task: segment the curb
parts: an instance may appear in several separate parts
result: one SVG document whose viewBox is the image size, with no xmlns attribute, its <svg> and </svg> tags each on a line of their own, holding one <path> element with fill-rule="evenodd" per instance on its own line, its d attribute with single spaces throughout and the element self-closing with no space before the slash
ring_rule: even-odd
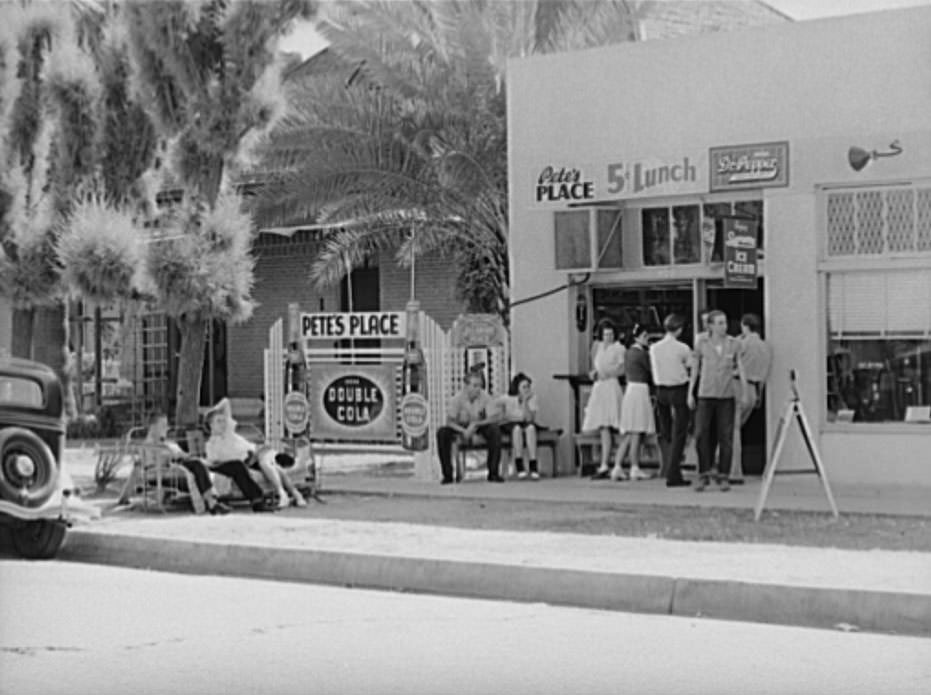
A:
<svg viewBox="0 0 931 695">
<path fill-rule="evenodd" d="M 832 628 L 843 622 L 865 631 L 931 636 L 931 594 L 917 594 L 750 583 L 652 575 L 628 574 L 423 558 L 246 545 L 223 545 L 209 542 L 95 533 L 74 529 L 58 557 L 62 560 L 192 574 L 217 575 L 523 602 L 532 602 L 591 609 L 699 617 L 822 628 Z"/>
</svg>

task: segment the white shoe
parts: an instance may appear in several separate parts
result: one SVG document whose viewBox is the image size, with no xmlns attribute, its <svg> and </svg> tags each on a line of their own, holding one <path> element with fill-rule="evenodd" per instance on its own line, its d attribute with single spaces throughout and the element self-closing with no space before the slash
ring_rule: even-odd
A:
<svg viewBox="0 0 931 695">
<path fill-rule="evenodd" d="M 528 475 L 526 471 L 520 471 L 517 475 L 518 480 L 519 479 L 526 479 Z"/>
<path fill-rule="evenodd" d="M 283 491 L 278 494 L 278 498 L 277 509 L 284 509 L 290 506 L 290 501 L 288 495 Z"/>
<path fill-rule="evenodd" d="M 620 466 L 615 466 L 611 471 L 610 477 L 612 481 L 620 481 L 627 480 L 628 476 Z"/>
<path fill-rule="evenodd" d="M 298 494 L 293 500 L 294 505 L 298 507 L 306 507 L 308 503 L 302 495 Z"/>
<path fill-rule="evenodd" d="M 531 479 L 534 480 L 539 480 L 540 476 L 538 472 L 534 471 L 529 474 Z"/>
<path fill-rule="evenodd" d="M 632 468 L 630 471 L 630 480 L 646 480 L 651 477 L 639 468 Z"/>
</svg>

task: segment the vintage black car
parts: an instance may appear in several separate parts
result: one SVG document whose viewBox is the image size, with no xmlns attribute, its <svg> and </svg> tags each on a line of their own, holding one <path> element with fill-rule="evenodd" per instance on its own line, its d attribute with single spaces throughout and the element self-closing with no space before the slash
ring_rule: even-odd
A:
<svg viewBox="0 0 931 695">
<path fill-rule="evenodd" d="M 0 358 L 0 524 L 9 527 L 13 547 L 22 557 L 40 559 L 53 558 L 65 539 L 66 530 L 74 520 L 97 517 L 97 510 L 79 499 L 71 477 L 63 469 L 62 458 L 65 436 L 62 386 L 55 372 L 44 364 L 20 359 Z"/>
</svg>

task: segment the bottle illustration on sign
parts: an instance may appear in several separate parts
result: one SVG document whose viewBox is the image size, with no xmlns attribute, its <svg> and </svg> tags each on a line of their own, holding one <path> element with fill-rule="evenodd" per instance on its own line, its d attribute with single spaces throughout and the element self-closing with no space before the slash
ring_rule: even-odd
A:
<svg viewBox="0 0 931 695">
<path fill-rule="evenodd" d="M 423 451 L 428 448 L 429 424 L 427 394 L 426 362 L 418 338 L 419 303 L 412 299 L 407 306 L 407 337 L 402 368 L 402 392 L 401 409 L 402 445 L 407 451 Z"/>
</svg>

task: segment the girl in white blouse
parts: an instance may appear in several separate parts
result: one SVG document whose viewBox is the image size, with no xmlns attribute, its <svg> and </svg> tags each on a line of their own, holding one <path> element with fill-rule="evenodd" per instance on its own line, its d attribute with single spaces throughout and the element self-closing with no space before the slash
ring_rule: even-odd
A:
<svg viewBox="0 0 931 695">
<path fill-rule="evenodd" d="M 612 431 L 619 430 L 621 417 L 621 404 L 623 392 L 618 378 L 624 374 L 625 347 L 617 341 L 617 332 L 613 322 L 604 319 L 599 325 L 599 340 L 594 343 L 592 350 L 592 369 L 589 374 L 594 382 L 585 411 L 582 428 L 583 433 L 598 430 L 601 437 L 601 458 L 599 467 L 593 478 L 598 479 L 607 479 L 610 473 L 609 457 L 613 441 Z"/>
</svg>

